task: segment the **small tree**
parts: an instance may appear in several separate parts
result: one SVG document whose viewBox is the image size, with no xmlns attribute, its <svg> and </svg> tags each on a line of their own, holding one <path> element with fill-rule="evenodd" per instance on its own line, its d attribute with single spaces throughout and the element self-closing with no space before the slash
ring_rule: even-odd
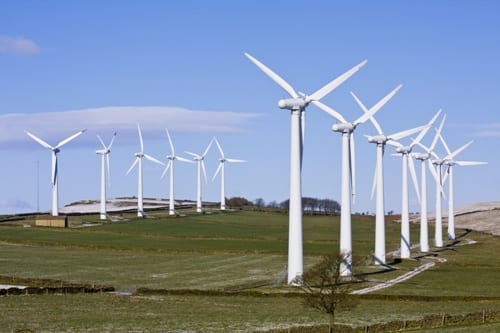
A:
<svg viewBox="0 0 500 333">
<path fill-rule="evenodd" d="M 354 308 L 357 304 L 357 298 L 350 294 L 352 279 L 340 276 L 340 271 L 341 263 L 346 261 L 348 254 L 331 254 L 323 256 L 322 260 L 304 273 L 302 278 L 298 278 L 297 283 L 300 289 L 304 292 L 303 297 L 304 305 L 308 306 L 325 313 L 329 315 L 329 333 L 333 332 L 335 316 L 335 311 L 340 307 L 347 309 Z"/>
</svg>

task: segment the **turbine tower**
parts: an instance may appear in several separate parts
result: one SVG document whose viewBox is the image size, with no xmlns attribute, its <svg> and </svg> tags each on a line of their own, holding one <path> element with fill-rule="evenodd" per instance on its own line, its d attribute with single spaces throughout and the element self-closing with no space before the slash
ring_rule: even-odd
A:
<svg viewBox="0 0 500 333">
<path fill-rule="evenodd" d="M 171 155 L 167 155 L 168 162 L 161 176 L 162 179 L 170 168 L 170 172 L 169 205 L 169 215 L 175 215 L 175 211 L 174 188 L 174 161 L 177 160 L 184 162 L 192 163 L 192 161 L 182 157 L 175 155 L 175 150 L 168 129 L 166 129 L 167 136 L 171 150 Z"/>
<path fill-rule="evenodd" d="M 138 166 L 138 188 L 137 203 L 138 207 L 137 216 L 140 217 L 145 217 L 143 205 L 143 178 L 142 159 L 145 158 L 151 161 L 160 165 L 164 165 L 162 162 L 145 153 L 144 152 L 144 145 L 140 126 L 137 124 L 138 133 L 139 133 L 140 148 L 141 148 L 140 152 L 135 153 L 136 158 L 131 166 L 126 173 L 127 175 L 133 170 L 136 165 Z"/>
<path fill-rule="evenodd" d="M 377 131 L 378 135 L 372 136 L 368 136 L 368 141 L 371 143 L 375 143 L 377 148 L 377 157 L 374 180 L 372 188 L 372 198 L 376 190 L 376 208 L 375 239 L 374 262 L 377 265 L 386 265 L 385 230 L 384 192 L 383 159 L 385 145 L 391 141 L 396 141 L 420 131 L 425 127 L 422 126 L 395 133 L 390 135 L 385 135 L 376 119 L 371 115 L 370 120 Z M 370 112 L 354 93 L 353 96 L 360 107 L 365 113 Z"/>
<path fill-rule="evenodd" d="M 203 155 L 196 154 L 191 152 L 185 151 L 188 154 L 192 156 L 194 161 L 197 162 L 197 199 L 196 212 L 201 213 L 202 211 L 202 206 L 201 185 L 201 172 L 203 172 L 204 178 L 206 183 L 207 176 L 206 178 L 206 171 L 204 161 L 204 159 L 210 148 L 212 144 L 214 139 L 212 139 L 205 150 L 203 154 Z"/>
<path fill-rule="evenodd" d="M 34 140 L 44 147 L 51 150 L 52 154 L 51 182 L 52 184 L 52 216 L 58 216 L 58 164 L 57 155 L 60 151 L 61 147 L 74 139 L 84 133 L 87 129 L 84 129 L 79 132 L 59 142 L 57 145 L 53 146 L 50 145 L 43 140 L 31 133 L 27 131 L 24 132 Z"/>
<path fill-rule="evenodd" d="M 277 84 L 289 94 L 293 98 L 287 99 L 283 99 L 278 102 L 278 106 L 282 109 L 290 110 L 291 114 L 290 147 L 290 185 L 289 208 L 289 236 L 288 259 L 288 284 L 294 284 L 298 283 L 296 279 L 301 277 L 303 273 L 303 248 L 302 225 L 302 196 L 301 175 L 304 131 L 305 119 L 304 112 L 309 103 L 313 101 L 318 101 L 335 89 L 365 65 L 367 61 L 365 60 L 330 82 L 309 96 L 305 95 L 300 96 L 290 84 L 266 66 L 247 53 L 244 55 L 249 59 Z"/>
<path fill-rule="evenodd" d="M 220 159 L 219 160 L 219 164 L 213 177 L 212 180 L 213 181 L 220 171 L 221 175 L 221 187 L 220 210 L 224 210 L 226 209 L 225 202 L 225 174 L 224 167 L 226 162 L 233 163 L 242 163 L 246 162 L 246 160 L 234 159 L 230 158 L 226 158 L 222 149 L 217 139 L 213 138 L 216 144 L 221 155 Z"/>
<path fill-rule="evenodd" d="M 429 169 L 434 172 L 431 160 L 430 159 L 431 157 L 443 126 L 446 119 L 446 115 L 445 114 L 436 132 L 436 134 L 429 148 L 420 143 L 416 144 L 425 150 L 425 153 L 412 153 L 413 158 L 421 161 L 421 197 L 420 220 L 420 252 L 429 252 L 429 238 L 428 225 L 427 192 L 427 177 L 426 170 L 427 168 L 425 162 L 427 161 Z"/>
<path fill-rule="evenodd" d="M 434 152 L 431 153 L 435 159 L 431 161 L 430 170 L 435 180 L 436 184 L 436 191 L 435 214 L 435 230 L 434 241 L 436 247 L 443 247 L 442 230 L 442 204 L 443 188 L 442 188 L 444 181 L 442 175 L 442 166 L 445 162 L 445 160 L 438 157 L 438 155 Z"/>
<path fill-rule="evenodd" d="M 353 122 L 346 121 L 343 116 L 321 102 L 315 101 L 311 102 L 340 122 L 332 126 L 332 131 L 342 133 L 342 147 L 341 204 L 340 229 L 340 253 L 346 253 L 345 261 L 341 265 L 340 272 L 342 276 L 348 276 L 352 275 L 352 242 L 351 219 L 351 200 L 354 201 L 355 193 L 355 153 L 354 132 L 358 125 L 362 124 L 372 116 L 396 94 L 402 86 L 399 85 L 376 104 L 367 112 Z"/>
<path fill-rule="evenodd" d="M 462 166 L 469 166 L 482 165 L 487 164 L 487 162 L 473 161 L 458 161 L 454 159 L 473 142 L 472 140 L 466 144 L 456 150 L 451 152 L 447 144 L 441 135 L 439 135 L 441 141 L 445 149 L 448 154 L 444 159 L 445 163 L 448 167 L 447 172 L 448 182 L 448 191 L 449 189 L 448 198 L 448 239 L 453 240 L 455 239 L 454 207 L 454 189 L 453 168 L 455 165 Z"/>
<path fill-rule="evenodd" d="M 397 141 L 389 142 L 390 145 L 396 147 L 397 155 L 402 157 L 402 199 L 401 222 L 401 241 L 400 254 L 401 258 L 408 259 L 411 255 L 410 229 L 409 220 L 409 202 L 408 179 L 408 170 L 410 170 L 410 174 L 412 178 L 414 187 L 419 201 L 420 203 L 421 201 L 417 179 L 413 159 L 410 154 L 414 146 L 420 142 L 440 114 L 441 110 L 439 110 L 430 121 L 420 132 L 416 139 L 408 146 L 403 145 Z"/>
<path fill-rule="evenodd" d="M 101 137 L 98 134 L 97 137 L 101 144 L 103 149 L 96 150 L 96 154 L 101 155 L 101 188 L 100 211 L 100 219 L 105 220 L 107 215 L 106 206 L 106 186 L 107 182 L 106 177 L 106 169 L 108 176 L 108 182 L 110 177 L 109 156 L 110 150 L 114 141 L 116 136 L 116 131 L 113 135 L 111 140 L 108 146 L 105 145 Z"/>
</svg>

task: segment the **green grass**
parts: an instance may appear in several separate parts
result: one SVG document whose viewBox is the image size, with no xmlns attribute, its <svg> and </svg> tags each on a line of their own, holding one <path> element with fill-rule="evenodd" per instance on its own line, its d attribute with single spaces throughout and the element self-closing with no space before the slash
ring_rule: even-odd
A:
<svg viewBox="0 0 500 333">
<path fill-rule="evenodd" d="M 33 225 L 33 219 L 0 224 L 0 276 L 21 278 L 61 280 L 76 283 L 111 285 L 119 290 L 133 291 L 137 288 L 163 289 L 230 290 L 254 290 L 269 293 L 287 293 L 296 289 L 274 285 L 283 275 L 287 260 L 288 216 L 280 213 L 243 211 L 207 214 L 188 214 L 184 217 L 168 217 L 164 211 L 149 213 L 150 219 L 138 219 L 131 214 L 124 214 L 125 222 L 99 224 L 96 216 L 71 216 L 69 229 L 51 229 L 22 226 Z M 204 332 L 220 332 L 249 331 L 260 328 L 326 323 L 326 316 L 302 307 L 297 297 L 203 296 L 158 295 L 125 297 L 104 294 L 100 295 L 41 295 L 0 297 L 0 328 L 10 331 L 24 327 L 41 331 L 125 331 L 198 330 Z M 500 266 L 498 237 L 472 232 L 456 243 L 434 254 L 447 261 L 409 280 L 390 288 L 377 291 L 379 295 L 447 296 L 474 296 L 474 299 L 435 299 L 425 302 L 419 298 L 402 300 L 391 298 L 377 300 L 363 299 L 360 306 L 348 313 L 340 313 L 337 321 L 355 325 L 364 325 L 399 319 L 418 319 L 425 315 L 444 312 L 458 314 L 485 310 L 500 310 L 500 286 L 498 282 Z M 354 216 L 353 221 L 353 250 L 356 264 L 355 270 L 373 273 L 367 276 L 371 280 L 358 286 L 366 286 L 398 276 L 418 266 L 423 262 L 409 259 L 393 265 L 396 270 L 388 271 L 371 265 L 370 257 L 374 246 L 374 217 Z M 318 261 L 320 255 L 338 250 L 338 217 L 324 216 L 305 216 L 304 221 L 304 261 L 306 268 Z M 398 249 L 400 228 L 398 223 L 386 222 L 387 251 Z M 412 242 L 418 241 L 418 226 L 411 226 Z M 476 244 L 464 245 L 466 238 L 476 240 Z M 94 227 L 81 227 L 87 223 L 95 223 Z"/>
</svg>

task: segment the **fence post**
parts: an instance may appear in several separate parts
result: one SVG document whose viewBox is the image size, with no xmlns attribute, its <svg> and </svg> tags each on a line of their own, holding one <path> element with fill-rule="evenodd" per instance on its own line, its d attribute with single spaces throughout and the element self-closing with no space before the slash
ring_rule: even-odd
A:
<svg viewBox="0 0 500 333">
<path fill-rule="evenodd" d="M 445 326 L 446 324 L 446 313 L 443 313 L 442 318 L 442 326 Z"/>
<path fill-rule="evenodd" d="M 482 319 L 483 325 L 486 321 L 486 310 L 483 310 Z"/>
</svg>

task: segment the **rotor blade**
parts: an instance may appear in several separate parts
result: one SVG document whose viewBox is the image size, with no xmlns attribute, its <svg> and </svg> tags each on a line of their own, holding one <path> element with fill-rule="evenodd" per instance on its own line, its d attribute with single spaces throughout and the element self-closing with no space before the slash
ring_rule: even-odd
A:
<svg viewBox="0 0 500 333">
<path fill-rule="evenodd" d="M 295 91 L 289 83 L 288 83 L 282 78 L 266 66 L 256 59 L 249 54 L 248 53 L 244 53 L 246 57 L 250 60 L 275 82 L 276 83 L 283 89 L 292 97 L 295 98 L 299 98 L 298 94 Z"/>
<path fill-rule="evenodd" d="M 441 110 L 438 110 L 437 112 L 429 122 L 428 122 L 426 127 L 421 131 L 417 137 L 413 142 L 411 145 L 412 148 L 416 143 L 421 141 L 422 139 L 426 134 L 430 128 L 434 123 L 441 112 Z"/>
<path fill-rule="evenodd" d="M 306 98 L 306 102 L 309 102 L 313 100 L 317 101 L 321 99 L 332 91 L 339 86 L 349 78 L 366 64 L 368 60 L 363 60 L 362 62 L 355 66 L 350 69 L 318 90 Z"/>
<path fill-rule="evenodd" d="M 448 155 L 446 156 L 448 157 L 452 154 L 451 151 L 448 146 L 441 134 L 440 133 L 439 138 L 446 151 Z"/>
<path fill-rule="evenodd" d="M 172 140 L 170 135 L 168 129 L 166 129 L 166 132 L 169 143 L 171 150 L 172 155 L 175 156 L 175 152 Z"/>
<path fill-rule="evenodd" d="M 26 134 L 34 140 L 44 147 L 49 149 L 53 149 L 54 148 L 47 143 L 33 134 L 27 131 L 25 131 Z"/>
<path fill-rule="evenodd" d="M 347 123 L 347 122 L 343 116 L 330 107 L 321 102 L 317 101 L 312 101 L 312 104 L 316 105 L 319 108 L 323 111 L 330 115 L 330 116 L 334 118 L 338 121 L 342 123 Z"/>
<path fill-rule="evenodd" d="M 389 139 L 390 140 L 386 141 L 386 144 L 390 145 L 397 148 L 403 147 L 403 146 L 400 142 Z"/>
<path fill-rule="evenodd" d="M 157 159 L 147 154 L 144 154 L 144 157 L 150 161 L 154 162 L 155 163 L 160 165 L 165 166 L 165 164 Z"/>
<path fill-rule="evenodd" d="M 214 140 L 217 146 L 222 158 L 224 159 L 224 153 L 217 139 L 215 137 Z"/>
<path fill-rule="evenodd" d="M 184 152 L 196 158 L 200 159 L 201 157 L 200 155 L 187 151 Z"/>
<path fill-rule="evenodd" d="M 351 195 L 352 201 L 354 204 L 355 200 L 355 193 L 356 185 L 355 181 L 356 177 L 355 178 L 356 173 L 355 160 L 355 149 L 354 132 L 350 132 L 350 141 L 349 139 L 350 146 L 349 150 L 350 160 L 350 175 L 351 191 Z"/>
<path fill-rule="evenodd" d="M 438 176 L 438 171 L 440 172 L 440 168 L 434 166 L 431 160 L 429 158 L 428 161 L 428 167 L 436 183 L 436 186 L 439 186 L 439 190 L 442 196 L 444 196 L 444 192 L 442 186 L 442 181 L 440 173 L 439 175 Z"/>
<path fill-rule="evenodd" d="M 212 145 L 214 140 L 215 140 L 215 136 L 210 142 L 204 152 L 202 156 L 204 158 L 207 154 L 209 150 Z"/>
<path fill-rule="evenodd" d="M 57 180 L 57 176 L 58 170 L 57 155 L 54 151 L 53 153 L 52 162 L 52 184 L 55 185 Z"/>
<path fill-rule="evenodd" d="M 415 168 L 414 163 L 414 161 L 411 155 L 408 155 L 408 163 L 410 174 L 411 175 L 414 187 L 418 200 L 419 203 L 421 203 L 421 199 L 420 194 L 418 182 Z"/>
<path fill-rule="evenodd" d="M 223 163 L 224 162 L 219 162 L 219 164 L 214 175 L 212 179 L 212 181 L 215 179 L 222 167 Z"/>
<path fill-rule="evenodd" d="M 445 122 L 447 114 L 446 116 L 446 113 L 443 117 L 441 122 L 438 128 L 437 130 L 436 128 L 436 133 L 429 149 L 431 150 L 429 151 L 433 151 L 438 140 Z"/>
<path fill-rule="evenodd" d="M 107 148 L 109 150 L 110 150 L 115 140 L 116 136 L 117 133 L 115 131 Z"/>
<path fill-rule="evenodd" d="M 225 160 L 226 162 L 235 163 L 239 163 L 248 162 L 245 160 L 237 159 L 233 159 L 227 158 Z"/>
<path fill-rule="evenodd" d="M 169 169 L 172 163 L 172 160 L 169 160 L 169 161 L 164 169 L 163 173 L 161 175 L 160 179 L 163 179 L 165 175 Z"/>
<path fill-rule="evenodd" d="M 207 183 L 207 179 L 205 165 L 203 160 L 199 161 L 200 164 L 201 162 L 201 168 L 204 176 L 205 182 L 206 183 Z"/>
<path fill-rule="evenodd" d="M 138 163 L 140 158 L 138 157 L 137 156 L 131 166 L 126 173 L 127 176 L 137 164 Z"/>
<path fill-rule="evenodd" d="M 54 148 L 58 148 L 62 146 L 71 141 L 82 134 L 87 130 L 85 129 L 82 130 L 63 140 L 57 144 Z"/>
<path fill-rule="evenodd" d="M 415 128 L 410 129 L 395 133 L 391 135 L 388 135 L 387 137 L 392 140 L 396 140 L 396 141 L 413 134 L 418 132 L 422 130 L 425 126 L 424 124 L 424 126 L 420 126 Z"/>
<path fill-rule="evenodd" d="M 470 166 L 483 165 L 488 164 L 488 162 L 480 161 L 455 161 L 455 165 L 456 164 L 460 166 Z"/>
<path fill-rule="evenodd" d="M 428 153 L 430 153 L 431 149 L 420 142 L 415 142 L 415 145 L 419 146 L 421 148 L 427 152 Z M 416 140 L 412 138 L 412 142 L 413 142 Z"/>
<path fill-rule="evenodd" d="M 377 185 L 377 165 L 376 165 L 373 179 L 372 188 L 370 199 L 373 200 L 373 199 Z"/>
<path fill-rule="evenodd" d="M 473 143 L 473 140 L 470 141 L 456 150 L 448 156 L 447 155 L 446 159 L 452 159 L 456 157 L 458 155 L 469 146 Z M 442 140 L 442 137 L 441 138 Z"/>
<path fill-rule="evenodd" d="M 368 113 L 369 111 L 367 108 L 352 91 L 351 94 L 364 113 Z M 377 131 L 379 135 L 383 135 L 382 129 L 381 128 L 379 124 L 374 117 L 369 117 L 370 120 Z"/>
<path fill-rule="evenodd" d="M 102 139 L 98 134 L 97 137 L 101 144 L 104 149 L 106 150 L 107 148 Z"/>
<path fill-rule="evenodd" d="M 402 84 L 400 84 L 388 94 L 374 105 L 368 112 L 366 112 L 360 117 L 355 121 L 353 123 L 355 126 L 363 123 L 370 118 L 377 112 L 400 90 L 402 86 Z M 351 92 L 351 94 L 355 99 L 359 100 L 353 92 Z"/>
<path fill-rule="evenodd" d="M 190 163 L 194 163 L 194 161 L 181 157 L 176 156 L 175 158 L 180 161 Z"/>
<path fill-rule="evenodd" d="M 137 124 L 138 134 L 139 132 L 139 137 L 141 152 L 142 154 L 144 151 L 144 146 L 142 134 L 141 129 L 139 124 Z"/>
</svg>

